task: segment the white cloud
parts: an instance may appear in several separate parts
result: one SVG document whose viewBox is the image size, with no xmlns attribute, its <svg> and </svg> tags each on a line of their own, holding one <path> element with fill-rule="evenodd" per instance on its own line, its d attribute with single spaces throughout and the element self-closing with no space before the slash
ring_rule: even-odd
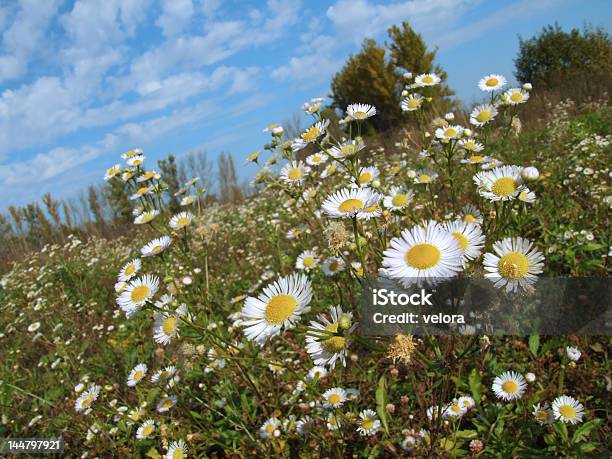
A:
<svg viewBox="0 0 612 459">
<path fill-rule="evenodd" d="M 163 2 L 162 7 L 162 13 L 155 23 L 162 29 L 163 34 L 167 37 L 173 37 L 182 33 L 189 24 L 194 13 L 194 8 L 192 0 L 173 0 Z"/>
<path fill-rule="evenodd" d="M 43 37 L 58 7 L 58 0 L 51 0 L 43 2 L 36 0 L 20 0 L 19 6 L 12 23 L 2 34 L 2 54 L 0 54 L 0 82 L 17 78 L 25 74 L 30 60 L 43 47 Z M 9 11 L 6 7 L 1 9 L 0 18 L 3 23 L 8 21 Z"/>
</svg>

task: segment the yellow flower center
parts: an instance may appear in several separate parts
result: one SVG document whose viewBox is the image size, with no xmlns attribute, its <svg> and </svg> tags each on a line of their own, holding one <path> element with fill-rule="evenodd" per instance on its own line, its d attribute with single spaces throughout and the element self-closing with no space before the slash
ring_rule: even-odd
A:
<svg viewBox="0 0 612 459">
<path fill-rule="evenodd" d="M 468 239 L 465 235 L 460 232 L 454 232 L 453 231 L 452 236 L 458 241 L 462 251 L 465 252 L 469 244 L 469 240 Z"/>
<path fill-rule="evenodd" d="M 368 417 L 362 420 L 362 428 L 367 431 L 373 429 L 374 425 L 374 421 L 373 419 Z"/>
<path fill-rule="evenodd" d="M 493 77 L 488 79 L 485 84 L 489 87 L 495 87 L 499 84 L 499 80 L 498 79 Z"/>
<path fill-rule="evenodd" d="M 333 405 L 337 404 L 341 401 L 341 397 L 340 395 L 336 393 L 333 393 L 328 396 L 328 402 Z"/>
<path fill-rule="evenodd" d="M 346 145 L 342 146 L 341 150 L 344 155 L 351 155 L 355 153 L 356 149 L 355 145 L 351 144 Z"/>
<path fill-rule="evenodd" d="M 544 422 L 548 421 L 549 416 L 547 412 L 545 410 L 541 410 L 536 411 L 535 416 L 536 420 L 541 421 L 539 422 Z"/>
<path fill-rule="evenodd" d="M 135 273 L 136 269 L 135 265 L 131 264 L 127 266 L 124 272 L 125 276 L 129 276 Z"/>
<path fill-rule="evenodd" d="M 150 292 L 150 288 L 146 285 L 139 285 L 134 288 L 131 293 L 131 300 L 136 303 L 139 303 L 144 301 L 149 296 Z"/>
<path fill-rule="evenodd" d="M 319 135 L 320 131 L 318 127 L 314 126 L 305 131 L 302 135 L 303 140 L 307 142 L 311 142 L 315 140 Z"/>
<path fill-rule="evenodd" d="M 527 257 L 523 253 L 517 252 L 510 252 L 501 257 L 498 263 L 498 268 L 502 277 L 513 279 L 519 279 L 525 276 L 529 270 L 529 262 Z"/>
<path fill-rule="evenodd" d="M 458 133 L 458 132 L 456 129 L 452 128 L 447 128 L 444 133 L 445 137 L 452 138 L 456 137 Z"/>
<path fill-rule="evenodd" d="M 165 409 L 167 409 L 171 408 L 173 404 L 172 400 L 165 400 L 167 401 L 163 402 L 162 407 Z"/>
<path fill-rule="evenodd" d="M 177 226 L 185 226 L 189 224 L 189 219 L 186 217 L 180 217 L 177 221 Z"/>
<path fill-rule="evenodd" d="M 358 180 L 359 184 L 364 184 L 370 182 L 372 179 L 372 173 L 368 172 L 364 172 L 359 175 Z"/>
<path fill-rule="evenodd" d="M 364 208 L 363 211 L 366 213 L 372 213 L 376 212 L 379 208 L 378 205 L 375 204 L 375 205 Z"/>
<path fill-rule="evenodd" d="M 515 92 L 511 94 L 510 99 L 514 102 L 521 102 L 523 99 L 523 94 L 520 92 Z"/>
<path fill-rule="evenodd" d="M 139 371 L 136 371 L 133 377 L 134 380 L 137 381 L 141 380 L 143 376 L 143 372 L 141 370 L 137 370 Z"/>
<path fill-rule="evenodd" d="M 141 187 L 136 191 L 136 195 L 140 196 L 141 195 L 148 191 L 148 187 Z"/>
<path fill-rule="evenodd" d="M 336 261 L 332 261 L 329 265 L 329 270 L 333 272 L 339 270 L 340 268 L 340 264 Z"/>
<path fill-rule="evenodd" d="M 184 457 L 183 451 L 182 448 L 178 448 L 173 452 L 172 459 L 183 459 Z"/>
<path fill-rule="evenodd" d="M 362 119 L 366 117 L 368 117 L 367 116 L 366 112 L 362 111 L 356 111 L 353 113 L 353 117 L 357 119 Z"/>
<path fill-rule="evenodd" d="M 333 353 L 337 353 L 345 349 L 346 343 L 346 339 L 342 336 L 333 336 L 322 341 L 323 347 L 329 352 Z M 337 333 L 338 329 L 338 323 L 333 323 L 325 327 L 326 331 L 333 333 Z"/>
<path fill-rule="evenodd" d="M 148 424 L 143 428 L 142 433 L 142 435 L 146 437 L 150 435 L 154 430 L 154 425 L 150 424 Z"/>
<path fill-rule="evenodd" d="M 265 317 L 268 322 L 275 325 L 279 325 L 289 319 L 296 309 L 298 304 L 297 299 L 290 295 L 283 294 L 272 297 L 266 307 L 265 313 Z"/>
<path fill-rule="evenodd" d="M 483 123 L 490 120 L 492 116 L 492 115 L 491 111 L 487 110 L 482 110 L 476 117 L 477 121 Z"/>
<path fill-rule="evenodd" d="M 303 265 L 306 267 L 311 267 L 314 265 L 315 261 L 313 257 L 312 256 L 308 256 L 303 259 Z"/>
<path fill-rule="evenodd" d="M 509 196 L 513 195 L 516 191 L 516 182 L 513 178 L 507 177 L 503 177 L 496 180 L 491 187 L 491 191 L 497 196 Z"/>
<path fill-rule="evenodd" d="M 322 157 L 318 155 L 313 155 L 312 160 L 313 162 L 317 163 L 321 161 L 322 159 Z"/>
<path fill-rule="evenodd" d="M 517 392 L 519 388 L 518 384 L 516 382 L 512 380 L 508 380 L 502 384 L 502 388 L 505 392 L 509 394 L 513 394 Z"/>
<path fill-rule="evenodd" d="M 471 214 L 467 214 L 463 216 L 463 221 L 468 223 L 472 223 L 476 221 L 476 218 Z"/>
<path fill-rule="evenodd" d="M 411 108 L 418 108 L 420 104 L 420 100 L 416 98 L 412 98 L 408 100 L 408 106 Z"/>
<path fill-rule="evenodd" d="M 396 207 L 401 207 L 407 204 L 408 202 L 408 196 L 405 194 L 400 193 L 395 195 L 392 199 L 392 205 Z"/>
<path fill-rule="evenodd" d="M 429 84 L 433 83 L 434 80 L 432 76 L 428 75 L 424 76 L 422 79 L 423 84 L 424 83 Z"/>
<path fill-rule="evenodd" d="M 271 423 L 269 423 L 265 428 L 266 433 L 271 434 L 275 429 L 275 425 Z"/>
<path fill-rule="evenodd" d="M 471 155 L 469 159 L 472 162 L 476 162 L 474 163 L 481 162 L 483 160 L 483 156 L 479 155 Z"/>
<path fill-rule="evenodd" d="M 151 248 L 151 252 L 153 252 L 153 253 L 161 251 L 162 248 L 161 245 L 156 245 Z"/>
<path fill-rule="evenodd" d="M 297 167 L 294 167 L 289 170 L 287 175 L 289 179 L 295 181 L 301 179 L 303 175 L 301 168 Z"/>
<path fill-rule="evenodd" d="M 422 244 L 417 244 L 410 248 L 405 257 L 407 263 L 410 266 L 417 269 L 426 269 L 431 268 L 437 265 L 441 257 L 441 251 L 434 245 L 426 243 L 420 243 Z"/>
<path fill-rule="evenodd" d="M 457 413 L 461 411 L 461 407 L 459 405 L 455 404 L 451 406 L 451 410 L 455 413 Z"/>
<path fill-rule="evenodd" d="M 88 397 L 82 400 L 84 401 L 81 402 L 81 406 L 85 408 L 90 406 L 93 402 L 93 399 Z"/>
<path fill-rule="evenodd" d="M 572 419 L 576 416 L 576 412 L 575 408 L 570 405 L 564 404 L 559 408 L 559 412 L 564 418 L 568 419 Z"/>
<path fill-rule="evenodd" d="M 362 209 L 364 205 L 363 201 L 360 200 L 355 198 L 350 198 L 341 203 L 339 207 L 339 211 L 344 213 L 353 212 L 357 210 Z"/>
<path fill-rule="evenodd" d="M 426 183 L 430 182 L 431 178 L 431 176 L 427 174 L 421 174 L 419 177 L 419 181 L 422 183 Z"/>
<path fill-rule="evenodd" d="M 162 328 L 164 334 L 168 336 L 172 336 L 176 331 L 177 325 L 177 321 L 176 317 L 168 317 L 163 321 Z"/>
</svg>

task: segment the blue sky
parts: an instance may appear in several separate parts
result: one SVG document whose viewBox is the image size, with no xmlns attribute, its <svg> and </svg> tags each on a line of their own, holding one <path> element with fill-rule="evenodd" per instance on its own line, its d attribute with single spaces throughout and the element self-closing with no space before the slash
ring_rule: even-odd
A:
<svg viewBox="0 0 612 459">
<path fill-rule="evenodd" d="M 150 164 L 172 152 L 179 156 L 195 149 L 206 149 L 212 160 L 221 151 L 232 152 L 240 164 L 247 154 L 256 150 L 269 138 L 261 131 L 267 124 L 288 119 L 311 97 L 328 96 L 330 76 L 341 67 L 347 56 L 358 51 L 363 38 L 385 39 L 387 27 L 407 19 L 429 44 L 438 47 L 438 61 L 449 74 L 449 84 L 467 104 L 479 98 L 476 82 L 482 75 L 494 72 L 512 76 L 519 34 L 527 38 L 555 20 L 565 29 L 591 24 L 611 30 L 612 14 L 608 0 L 480 0 L 418 0 L 383 2 L 372 0 L 301 1 L 297 0 L 271 0 L 259 2 L 224 0 L 6 0 L 0 3 L 0 209 L 36 200 L 49 190 L 56 198 L 69 197 L 89 184 L 100 182 L 105 169 L 117 162 L 121 153 L 136 146 L 144 149 Z M 253 175 L 255 168 L 240 167 L 241 178 Z"/>
</svg>

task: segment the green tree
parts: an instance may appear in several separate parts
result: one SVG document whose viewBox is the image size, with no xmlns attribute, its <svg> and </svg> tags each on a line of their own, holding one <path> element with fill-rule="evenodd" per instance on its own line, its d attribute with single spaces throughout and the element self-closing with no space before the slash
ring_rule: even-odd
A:
<svg viewBox="0 0 612 459">
<path fill-rule="evenodd" d="M 167 185 L 170 198 L 169 199 L 169 208 L 174 214 L 180 210 L 180 205 L 178 199 L 175 195 L 181 186 L 179 183 L 176 160 L 175 155 L 169 154 L 167 159 L 159 160 L 158 165 L 161 171 L 163 179 Z"/>
<path fill-rule="evenodd" d="M 106 197 L 112 211 L 113 219 L 114 223 L 121 223 L 123 224 L 131 222 L 131 214 L 132 210 L 127 189 L 124 182 L 116 177 L 106 182 L 104 190 Z M 72 222 L 68 221 L 69 217 L 68 207 L 64 206 L 64 209 L 67 221 L 67 225 L 70 227 Z"/>
<path fill-rule="evenodd" d="M 436 51 L 428 49 L 421 35 L 415 32 L 406 21 L 399 26 L 393 26 L 388 31 L 390 42 L 382 45 L 371 39 L 365 40 L 359 53 L 350 57 L 344 66 L 333 78 L 331 82 L 333 106 L 343 111 L 349 104 L 359 102 L 375 105 L 378 111 L 377 116 L 370 119 L 368 124 L 377 130 L 383 131 L 405 121 L 400 107 L 401 93 L 407 83 L 403 75 L 407 70 L 414 74 L 436 72 L 442 77 L 447 76 L 440 66 L 434 64 Z M 433 89 L 434 98 L 442 104 L 438 110 L 447 110 L 451 108 L 450 97 L 453 93 L 446 85 L 442 84 Z"/>
<path fill-rule="evenodd" d="M 538 35 L 526 40 L 519 36 L 519 52 L 515 62 L 516 69 L 515 76 L 522 83 L 528 82 L 534 84 L 535 88 L 559 86 L 561 82 L 570 80 L 574 82 L 580 80 L 584 83 L 600 84 L 604 82 L 610 83 L 609 75 L 612 71 L 612 42 L 608 33 L 602 29 L 585 28 L 581 31 L 573 28 L 570 32 L 564 32 L 557 24 L 544 27 Z"/>
</svg>

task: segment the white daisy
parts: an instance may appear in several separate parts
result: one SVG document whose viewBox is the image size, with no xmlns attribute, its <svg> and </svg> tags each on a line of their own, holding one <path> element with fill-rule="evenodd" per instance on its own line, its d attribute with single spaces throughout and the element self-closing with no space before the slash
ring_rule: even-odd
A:
<svg viewBox="0 0 612 459">
<path fill-rule="evenodd" d="M 409 95 L 401 101 L 400 106 L 403 111 L 414 111 L 420 109 L 424 101 L 424 97 L 422 95 L 415 93 Z"/>
<path fill-rule="evenodd" d="M 301 236 L 303 232 L 303 228 L 300 226 L 296 226 L 298 227 L 291 228 L 286 234 L 286 238 L 290 240 L 295 239 Z"/>
<path fill-rule="evenodd" d="M 370 409 L 367 409 L 360 412 L 359 416 L 357 432 L 365 436 L 370 436 L 376 434 L 379 430 L 381 426 L 381 422 L 377 417 L 376 412 Z"/>
<path fill-rule="evenodd" d="M 376 108 L 368 104 L 355 103 L 357 104 L 352 104 L 347 107 L 347 114 L 351 119 L 361 121 L 376 115 Z"/>
<path fill-rule="evenodd" d="M 134 275 L 140 271 L 141 267 L 141 260 L 136 258 L 126 263 L 120 271 L 118 276 L 118 280 L 122 282 L 129 281 Z"/>
<path fill-rule="evenodd" d="M 395 279 L 428 279 L 453 277 L 463 269 L 463 254 L 459 242 L 447 231 L 438 225 L 429 225 L 428 229 L 417 225 L 410 229 L 404 229 L 399 237 L 393 238 L 390 242 L 389 247 L 383 254 L 383 267 L 387 269 L 389 277 Z"/>
<path fill-rule="evenodd" d="M 171 218 L 169 222 L 169 226 L 173 229 L 181 229 L 190 225 L 193 219 L 193 215 L 189 212 L 184 211 L 175 215 Z"/>
<path fill-rule="evenodd" d="M 521 88 L 513 88 L 506 91 L 503 95 L 503 100 L 511 105 L 516 105 L 524 103 L 528 100 L 530 96 L 529 92 L 528 92 Z"/>
<path fill-rule="evenodd" d="M 123 160 L 127 160 L 132 157 L 136 156 L 143 155 L 143 150 L 142 150 L 138 148 L 127 151 L 127 152 L 122 154 L 121 157 Z"/>
<path fill-rule="evenodd" d="M 171 365 L 170 365 L 161 370 L 159 370 L 152 375 L 151 377 L 151 381 L 155 383 L 159 381 L 163 381 L 168 380 L 175 375 L 175 374 L 177 370 L 175 366 Z"/>
<path fill-rule="evenodd" d="M 344 188 L 327 197 L 322 204 L 322 209 L 329 218 L 344 218 L 356 216 L 359 219 L 363 218 L 362 211 L 366 208 L 373 206 L 378 203 L 380 195 L 370 188 Z"/>
<path fill-rule="evenodd" d="M 155 342 L 164 345 L 166 345 L 170 343 L 172 339 L 178 337 L 180 319 L 187 315 L 187 304 L 181 304 L 173 313 L 169 310 L 166 312 L 155 311 L 154 316 L 153 334 Z"/>
<path fill-rule="evenodd" d="M 330 389 L 323 393 L 323 406 L 326 408 L 338 408 L 342 406 L 346 401 L 346 393 L 343 388 L 336 387 Z"/>
<path fill-rule="evenodd" d="M 384 197 L 383 202 L 384 206 L 390 209 L 395 210 L 401 210 L 405 208 L 412 202 L 414 197 L 414 193 L 410 190 L 405 191 L 403 187 L 393 187 L 389 192 L 389 194 Z"/>
<path fill-rule="evenodd" d="M 533 406 L 533 413 L 532 411 L 533 416 L 538 423 L 542 425 L 548 424 L 552 424 L 555 418 L 552 411 L 546 402 L 543 406 L 539 403 L 534 405 Z"/>
<path fill-rule="evenodd" d="M 307 144 L 315 141 L 326 132 L 326 130 L 329 125 L 330 121 L 326 119 L 327 120 L 319 121 L 317 122 L 301 134 L 301 140 Z"/>
<path fill-rule="evenodd" d="M 172 442 L 170 445 L 165 457 L 165 459 L 183 459 L 187 456 L 188 449 L 184 441 L 182 440 Z"/>
<path fill-rule="evenodd" d="M 322 267 L 323 273 L 327 276 L 332 276 L 340 272 L 344 271 L 345 267 L 345 263 L 342 259 L 337 257 L 332 256 L 324 260 Z"/>
<path fill-rule="evenodd" d="M 316 321 L 311 321 L 305 338 L 306 342 L 306 350 L 316 365 L 326 365 L 333 369 L 338 361 L 342 362 L 342 366 L 346 366 L 346 357 L 351 343 L 349 337 L 357 327 L 357 323 L 353 323 L 353 314 L 349 312 L 343 312 L 342 307 L 338 305 L 330 307 L 330 311 L 331 320 L 324 314 L 319 314 Z M 341 318 L 351 324 L 348 330 L 339 330 Z"/>
<path fill-rule="evenodd" d="M 582 420 L 584 415 L 584 406 L 577 400 L 569 396 L 559 396 L 552 403 L 552 409 L 554 417 L 561 422 L 575 424 L 583 421 Z"/>
<path fill-rule="evenodd" d="M 519 193 L 518 198 L 521 201 L 527 203 L 531 203 L 535 202 L 537 198 L 535 193 L 527 188 L 523 188 L 525 189 Z"/>
<path fill-rule="evenodd" d="M 332 163 L 327 166 L 321 174 L 321 178 L 323 179 L 328 177 L 332 175 L 339 169 L 339 165 L 336 163 Z"/>
<path fill-rule="evenodd" d="M 283 182 L 290 184 L 299 185 L 303 183 L 311 169 L 301 161 L 291 161 L 283 167 L 280 173 L 280 177 Z"/>
<path fill-rule="evenodd" d="M 153 188 L 149 186 L 143 186 L 139 188 L 128 198 L 131 200 L 135 200 L 140 198 L 145 195 L 150 194 L 153 190 Z"/>
<path fill-rule="evenodd" d="M 473 398 L 469 396 L 463 396 L 458 398 L 457 403 L 463 407 L 467 409 L 469 409 L 475 406 L 475 402 Z"/>
<path fill-rule="evenodd" d="M 484 77 L 479 81 L 478 86 L 481 90 L 489 92 L 494 91 L 503 87 L 506 83 L 506 79 L 503 75 L 492 74 Z"/>
<path fill-rule="evenodd" d="M 255 341 L 259 344 L 263 344 L 268 338 L 277 334 L 283 329 L 292 328 L 302 315 L 310 310 L 309 304 L 312 297 L 312 289 L 310 280 L 304 274 L 294 274 L 281 278 L 272 284 L 265 287 L 259 297 L 249 297 L 245 300 L 243 308 L 244 332 L 247 338 Z"/>
<path fill-rule="evenodd" d="M 445 416 L 456 417 L 460 417 L 464 415 L 467 411 L 467 408 L 462 405 L 457 402 L 459 401 L 455 401 L 449 405 L 445 408 L 444 413 Z"/>
<path fill-rule="evenodd" d="M 422 87 L 433 86 L 441 82 L 441 78 L 437 74 L 433 73 L 427 73 L 425 74 L 421 74 L 416 76 L 414 81 L 415 87 Z"/>
<path fill-rule="evenodd" d="M 476 126 L 483 126 L 494 119 L 498 113 L 497 108 L 490 104 L 485 104 L 477 106 L 473 109 L 470 115 L 470 123 Z"/>
<path fill-rule="evenodd" d="M 463 138 L 458 141 L 458 145 L 462 148 L 468 151 L 476 152 L 476 153 L 481 151 L 485 148 L 483 144 L 476 141 L 472 138 Z"/>
<path fill-rule="evenodd" d="M 195 202 L 196 196 L 192 195 L 188 195 L 188 196 L 183 197 L 180 203 L 180 206 L 187 206 L 191 205 Z"/>
<path fill-rule="evenodd" d="M 309 271 L 317 266 L 319 262 L 316 252 L 308 250 L 306 250 L 299 255 L 296 261 L 296 269 Z"/>
<path fill-rule="evenodd" d="M 142 155 L 136 155 L 127 159 L 126 163 L 130 166 L 137 166 L 141 165 L 144 161 L 146 156 Z"/>
<path fill-rule="evenodd" d="M 153 433 L 155 429 L 155 423 L 153 420 L 149 419 L 140 425 L 137 430 L 136 434 L 136 438 L 141 440 L 144 439 L 149 438 Z"/>
<path fill-rule="evenodd" d="M 40 328 L 41 324 L 40 322 L 34 322 L 28 326 L 28 332 L 32 332 L 31 333 L 36 331 Z"/>
<path fill-rule="evenodd" d="M 402 442 L 402 449 L 409 451 L 413 450 L 417 445 L 417 440 L 414 436 L 410 435 L 408 435 Z"/>
<path fill-rule="evenodd" d="M 415 172 L 414 182 L 417 184 L 428 184 L 434 182 L 438 178 L 438 174 L 435 171 L 422 169 Z"/>
<path fill-rule="evenodd" d="M 498 398 L 508 401 L 521 398 L 525 391 L 527 386 L 527 384 L 523 376 L 516 372 L 512 371 L 508 371 L 495 378 L 491 388 Z"/>
<path fill-rule="evenodd" d="M 76 412 L 82 412 L 90 408 L 94 401 L 98 398 L 100 391 L 101 387 L 97 385 L 93 385 L 78 397 L 75 403 L 75 408 Z"/>
<path fill-rule="evenodd" d="M 141 248 L 141 256 L 148 257 L 156 255 L 164 251 L 171 244 L 172 240 L 169 236 L 162 236 L 162 237 L 155 239 L 151 241 Z"/>
<path fill-rule="evenodd" d="M 306 163 L 310 165 L 311 166 L 318 166 L 325 163 L 327 161 L 328 157 L 329 156 L 322 152 L 318 152 L 311 155 L 306 158 Z"/>
<path fill-rule="evenodd" d="M 331 411 L 328 415 L 326 422 L 326 425 L 329 431 L 337 431 L 342 425 L 342 421 L 339 415 L 336 414 L 332 412 Z"/>
<path fill-rule="evenodd" d="M 140 183 L 145 182 L 154 178 L 159 177 L 161 178 L 159 174 L 157 172 L 153 171 L 147 171 L 140 176 L 135 180 Z"/>
<path fill-rule="evenodd" d="M 367 186 L 375 180 L 379 175 L 379 170 L 373 166 L 368 167 L 363 167 L 359 169 L 357 179 L 352 179 L 357 185 L 362 187 Z"/>
<path fill-rule="evenodd" d="M 494 253 L 488 253 L 484 255 L 483 265 L 486 272 L 485 276 L 495 282 L 496 287 L 505 287 L 507 291 L 516 291 L 520 287 L 524 289 L 533 283 L 537 279 L 536 275 L 542 272 L 544 258 L 543 254 L 533 247 L 533 243 L 527 239 L 518 237 L 516 238 L 505 238 L 504 240 L 496 242 L 493 246 Z"/>
<path fill-rule="evenodd" d="M 158 412 L 163 413 L 163 412 L 167 412 L 175 405 L 177 401 L 177 397 L 175 396 L 168 396 L 170 397 L 166 397 L 159 401 L 156 408 Z"/>
<path fill-rule="evenodd" d="M 145 224 L 151 222 L 155 217 L 159 215 L 160 212 L 157 210 L 153 210 L 149 211 L 145 211 L 141 213 L 135 218 L 134 223 L 137 224 Z"/>
<path fill-rule="evenodd" d="M 530 166 L 522 169 L 521 174 L 524 180 L 529 181 L 534 181 L 538 179 L 540 175 L 539 171 L 536 167 Z"/>
<path fill-rule="evenodd" d="M 118 164 L 116 164 L 108 169 L 107 170 L 105 174 L 104 179 L 106 181 L 107 181 L 119 174 L 121 173 L 121 166 Z"/>
<path fill-rule="evenodd" d="M 296 431 L 298 434 L 303 436 L 308 434 L 311 430 L 314 424 L 313 419 L 309 416 L 305 416 L 297 420 L 296 425 Z"/>
<path fill-rule="evenodd" d="M 445 229 L 458 241 L 464 256 L 464 260 L 467 261 L 478 258 L 482 252 L 485 240 L 485 237 L 480 226 L 473 223 L 467 223 L 460 221 L 451 221 L 444 224 Z"/>
<path fill-rule="evenodd" d="M 280 431 L 281 425 L 279 420 L 275 416 L 265 421 L 263 425 L 260 427 L 259 432 L 260 437 L 265 440 L 275 437 L 275 432 Z"/>
<path fill-rule="evenodd" d="M 326 377 L 328 373 L 328 372 L 324 366 L 318 365 L 314 365 L 309 371 L 307 375 L 307 379 L 310 381 L 319 380 Z"/>
<path fill-rule="evenodd" d="M 478 191 L 480 195 L 491 201 L 506 201 L 514 199 L 525 189 L 521 175 L 522 168 L 518 166 L 501 166 L 489 171 L 483 171 L 476 174 L 473 179 L 478 188 Z"/>
<path fill-rule="evenodd" d="M 482 224 L 483 221 L 481 212 L 478 208 L 471 204 L 466 204 L 468 205 L 464 206 L 459 215 L 459 217 L 462 221 L 467 223 Z"/>
<path fill-rule="evenodd" d="M 569 359 L 573 361 L 578 361 L 581 357 L 582 354 L 580 350 L 576 347 L 567 346 L 566 348 L 566 352 Z"/>
<path fill-rule="evenodd" d="M 460 138 L 463 132 L 464 128 L 458 125 L 450 125 L 436 129 L 435 134 L 437 138 L 444 140 L 452 140 Z"/>
<path fill-rule="evenodd" d="M 337 159 L 341 159 L 352 156 L 356 154 L 366 146 L 360 137 L 359 139 L 348 141 L 339 146 L 333 146 L 327 151 L 333 158 Z"/>
<path fill-rule="evenodd" d="M 135 366 L 131 371 L 128 377 L 127 381 L 127 385 L 130 387 L 136 386 L 146 375 L 148 368 L 146 364 L 141 363 Z"/>
<path fill-rule="evenodd" d="M 130 282 L 117 299 L 117 303 L 126 314 L 127 317 L 130 318 L 155 295 L 159 287 L 159 278 L 152 275 L 145 275 Z"/>
</svg>

